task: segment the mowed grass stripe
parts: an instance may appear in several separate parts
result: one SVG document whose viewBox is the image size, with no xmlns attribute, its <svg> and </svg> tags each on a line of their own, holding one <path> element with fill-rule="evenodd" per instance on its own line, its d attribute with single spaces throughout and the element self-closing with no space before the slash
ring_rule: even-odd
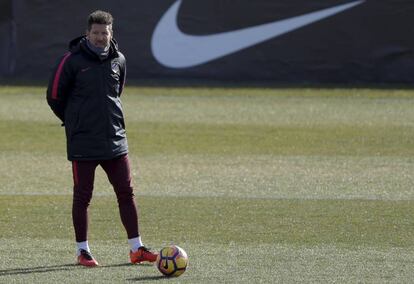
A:
<svg viewBox="0 0 414 284">
<path fill-rule="evenodd" d="M 215 244 L 200 242 L 179 244 L 186 248 L 190 258 L 190 264 L 185 274 L 177 279 L 163 278 L 152 264 L 135 266 L 127 263 L 127 245 L 123 242 L 93 240 L 93 251 L 101 266 L 94 269 L 87 269 L 73 264 L 73 245 L 70 241 L 59 239 L 48 239 L 48 246 L 45 250 L 44 240 L 26 238 L 0 239 L 0 250 L 4 258 L 0 258 L 0 282 L 5 283 L 71 283 L 76 274 L 76 282 L 99 283 L 123 283 L 128 282 L 151 283 L 155 281 L 163 283 L 253 283 L 312 283 L 411 283 L 414 276 L 411 264 L 414 260 L 411 250 L 404 248 L 391 248 L 381 249 L 362 247 L 354 250 L 327 245 L 310 248 L 284 245 L 275 245 L 251 243 L 240 246 L 236 243 L 226 244 Z M 52 263 L 47 260 L 57 255 L 61 256 Z M 27 257 L 28 250 L 33 258 L 28 264 Z M 13 259 L 12 263 L 8 260 Z"/>
<path fill-rule="evenodd" d="M 127 125 L 128 138 L 131 151 L 139 155 L 168 154 L 213 154 L 236 155 L 262 154 L 271 155 L 319 155 L 323 156 L 338 155 L 361 156 L 404 156 L 413 155 L 414 128 L 407 126 L 373 126 L 357 127 L 336 125 L 338 126 L 287 127 L 244 125 L 212 125 L 208 124 L 135 122 Z M 63 128 L 56 124 L 33 122 L 2 120 L 0 124 L 0 145 L 2 145 L 2 151 L 21 151 L 47 153 L 65 153 L 65 136 Z"/>
<path fill-rule="evenodd" d="M 370 246 L 380 248 L 400 247 L 413 248 L 414 222 L 412 217 L 414 213 L 414 201 L 321 200 L 274 200 L 258 199 L 253 200 L 233 198 L 140 197 L 136 199 L 140 205 L 141 219 L 141 231 L 146 240 L 156 246 L 172 242 L 201 242 L 216 244 L 225 244 L 236 243 L 241 246 L 252 243 L 304 246 L 310 247 L 324 245 L 353 248 L 357 246 Z M 2 230 L 2 238 L 24 237 L 28 235 L 35 239 L 72 239 L 73 233 L 70 215 L 71 209 L 71 201 L 69 196 L 17 196 L 0 196 L 0 219 Z M 99 197 L 94 198 L 90 208 L 90 240 L 124 240 L 125 236 L 119 219 L 115 197 Z"/>
<path fill-rule="evenodd" d="M 142 156 L 134 153 L 130 155 L 133 181 L 136 194 L 140 196 L 172 196 L 256 198 L 283 199 L 359 199 L 390 200 L 414 200 L 414 192 L 412 188 L 414 181 L 414 166 L 412 158 L 393 156 L 384 157 L 316 156 L 289 156 L 255 155 L 232 156 L 226 155 L 156 155 Z M 24 152 L 0 152 L 0 169 L 0 195 L 71 195 L 73 184 L 71 164 L 62 153 L 47 154 Z M 98 167 L 96 171 L 94 196 L 101 195 L 113 196 L 113 190 L 102 168 Z M 19 159 L 15 159 L 18 153 Z"/>
</svg>

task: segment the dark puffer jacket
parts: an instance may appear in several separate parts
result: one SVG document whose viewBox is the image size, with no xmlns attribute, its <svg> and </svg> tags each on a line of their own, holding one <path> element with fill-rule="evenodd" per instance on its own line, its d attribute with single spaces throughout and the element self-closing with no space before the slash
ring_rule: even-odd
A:
<svg viewBox="0 0 414 284">
<path fill-rule="evenodd" d="M 125 58 L 118 48 L 116 41 L 112 39 L 108 58 L 102 61 L 98 56 L 87 47 L 86 38 L 83 36 L 70 41 L 69 52 L 59 59 L 50 79 L 47 92 L 47 101 L 53 111 L 65 126 L 67 142 L 67 154 L 69 160 L 107 160 L 128 153 L 128 146 L 126 136 L 124 118 L 120 97 L 124 85 L 126 73 L 126 65 Z"/>
</svg>

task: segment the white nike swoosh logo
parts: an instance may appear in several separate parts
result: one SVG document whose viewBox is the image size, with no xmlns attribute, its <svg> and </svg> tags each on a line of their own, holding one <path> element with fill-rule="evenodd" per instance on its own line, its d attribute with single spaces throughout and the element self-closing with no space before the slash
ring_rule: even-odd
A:
<svg viewBox="0 0 414 284">
<path fill-rule="evenodd" d="M 232 31 L 209 35 L 198 36 L 185 34 L 179 28 L 177 24 L 177 19 L 178 13 L 182 0 L 178 0 L 167 10 L 158 23 L 153 34 L 151 44 L 152 52 L 157 61 L 162 65 L 173 68 L 185 68 L 200 65 L 233 53 L 305 26 L 349 9 L 355 6 L 362 4 L 364 0 L 344 4 L 298 16 L 265 24 L 245 28 Z"/>
</svg>

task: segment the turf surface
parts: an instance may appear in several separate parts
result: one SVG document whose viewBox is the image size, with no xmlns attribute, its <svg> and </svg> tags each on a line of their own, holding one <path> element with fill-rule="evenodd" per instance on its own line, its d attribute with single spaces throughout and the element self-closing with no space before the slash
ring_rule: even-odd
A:
<svg viewBox="0 0 414 284">
<path fill-rule="evenodd" d="M 348 89 L 287 89 L 127 88 L 123 98 L 137 200 L 140 207 L 140 225 L 144 242 L 156 249 L 172 243 L 182 246 L 189 253 L 190 263 L 188 271 L 178 279 L 165 279 L 150 265 L 133 266 L 128 264 L 128 248 L 118 214 L 115 198 L 102 170 L 97 170 L 96 187 L 90 210 L 90 244 L 94 254 L 102 266 L 96 269 L 86 269 L 74 265 L 74 247 L 71 220 L 71 169 L 65 157 L 64 132 L 46 104 L 42 88 L 2 87 L 0 91 L 0 267 L 0 283 L 46 283 L 71 282 L 109 283 L 130 282 L 151 283 L 155 280 L 170 283 L 330 283 L 334 282 L 407 283 L 413 279 L 414 243 L 413 143 L 414 139 L 414 91 Z"/>
</svg>

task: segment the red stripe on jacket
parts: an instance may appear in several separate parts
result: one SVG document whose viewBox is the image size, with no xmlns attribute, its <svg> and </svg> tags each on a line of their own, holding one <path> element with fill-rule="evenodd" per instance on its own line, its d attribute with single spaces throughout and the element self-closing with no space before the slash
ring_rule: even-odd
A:
<svg viewBox="0 0 414 284">
<path fill-rule="evenodd" d="M 71 54 L 70 52 L 69 52 L 65 54 L 63 58 L 59 64 L 56 72 L 54 77 L 52 91 L 51 98 L 53 99 L 57 99 L 58 95 L 58 85 L 63 68 L 64 64 L 68 58 Z"/>
</svg>

